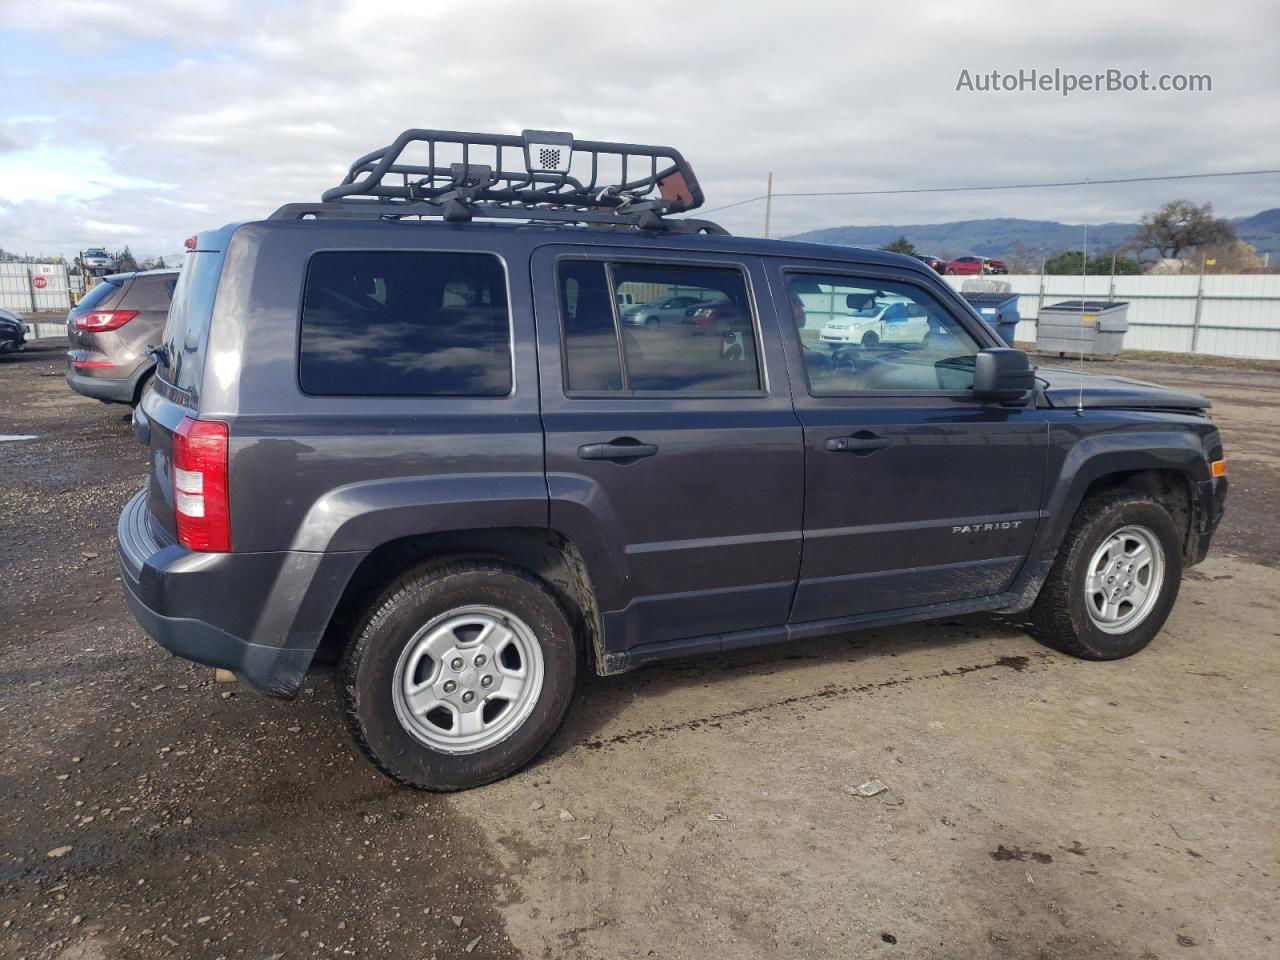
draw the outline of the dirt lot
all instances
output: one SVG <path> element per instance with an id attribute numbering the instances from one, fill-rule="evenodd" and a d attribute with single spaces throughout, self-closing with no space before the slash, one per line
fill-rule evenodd
<path id="1" fill-rule="evenodd" d="M 0 362 L 0 434 L 35 434 L 37 439 L 0 442 L 0 787 L 0 957 L 195 957 L 562 958 L 1263 958 L 1276 957 L 1280 791 L 1276 662 L 1280 622 L 1280 373 L 1124 362 L 1090 367 L 1199 389 L 1212 397 L 1226 436 L 1233 485 L 1229 516 L 1208 562 L 1190 573 L 1168 627 L 1146 653 L 1115 664 L 1084 663 L 1045 651 L 1014 626 L 986 617 L 871 632 L 712 659 L 682 661 L 584 685 L 561 733 L 534 767 L 498 785 L 446 798 L 394 788 L 360 758 L 341 729 L 329 678 L 315 676 L 295 702 L 272 701 L 212 680 L 212 671 L 169 657 L 143 636 L 121 603 L 112 552 L 115 517 L 144 474 L 123 410 L 75 397 L 62 382 L 58 343 Z M 890 788 L 872 799 L 849 790 L 875 776 Z"/>

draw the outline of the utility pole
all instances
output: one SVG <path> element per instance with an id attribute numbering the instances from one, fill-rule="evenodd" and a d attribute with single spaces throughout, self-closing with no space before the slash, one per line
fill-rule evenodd
<path id="1" fill-rule="evenodd" d="M 771 209 L 773 192 L 773 174 L 769 171 L 767 182 L 766 202 L 764 226 L 764 237 L 768 238 L 770 234 Z"/>
<path id="2" fill-rule="evenodd" d="M 1195 301 L 1191 345 L 1191 352 L 1196 354 L 1199 345 L 1204 288 L 1204 282 L 1207 254 L 1202 252 L 1202 258 Z"/>

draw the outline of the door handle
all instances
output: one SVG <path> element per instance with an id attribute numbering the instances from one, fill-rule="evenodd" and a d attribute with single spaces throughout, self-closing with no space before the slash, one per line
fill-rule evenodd
<path id="1" fill-rule="evenodd" d="M 846 452 L 863 455 L 869 454 L 875 451 L 891 445 L 893 440 L 877 436 L 866 431 L 862 431 L 853 436 L 829 438 L 825 443 L 825 449 L 830 452 Z"/>
<path id="2" fill-rule="evenodd" d="M 588 460 L 632 461 L 656 455 L 659 451 L 656 445 L 642 443 L 634 438 L 622 437 L 609 442 L 592 443 L 581 445 L 577 450 L 581 459 Z"/>

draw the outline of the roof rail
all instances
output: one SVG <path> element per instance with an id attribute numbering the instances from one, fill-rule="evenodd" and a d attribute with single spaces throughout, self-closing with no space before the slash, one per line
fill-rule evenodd
<path id="1" fill-rule="evenodd" d="M 666 219 L 667 215 L 696 209 L 703 203 L 704 195 L 688 162 L 674 148 L 595 141 L 579 141 L 566 132 L 526 130 L 520 135 L 484 134 L 412 128 L 403 132 L 391 145 L 358 158 L 340 184 L 324 192 L 319 203 L 287 203 L 272 214 L 270 219 L 395 219 L 438 216 L 449 222 L 465 222 L 477 217 L 553 223 L 597 224 L 682 233 L 727 233 L 723 228 L 709 221 L 686 218 Z M 404 159 L 411 147 L 417 162 Z"/>

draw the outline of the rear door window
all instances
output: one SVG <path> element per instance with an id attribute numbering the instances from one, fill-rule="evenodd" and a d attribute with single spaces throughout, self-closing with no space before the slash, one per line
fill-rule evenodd
<path id="1" fill-rule="evenodd" d="M 684 395 L 709 395 L 759 392 L 762 388 L 753 309 L 744 273 L 736 267 L 701 267 L 651 263 L 563 260 L 559 267 L 558 280 L 564 338 L 566 391 L 573 392 L 673 393 Z"/>
<path id="2" fill-rule="evenodd" d="M 511 337 L 505 272 L 500 259 L 484 253 L 396 252 L 325 252 L 311 257 L 302 306 L 299 381 L 304 393 L 326 396 L 506 396 L 512 389 Z"/>

